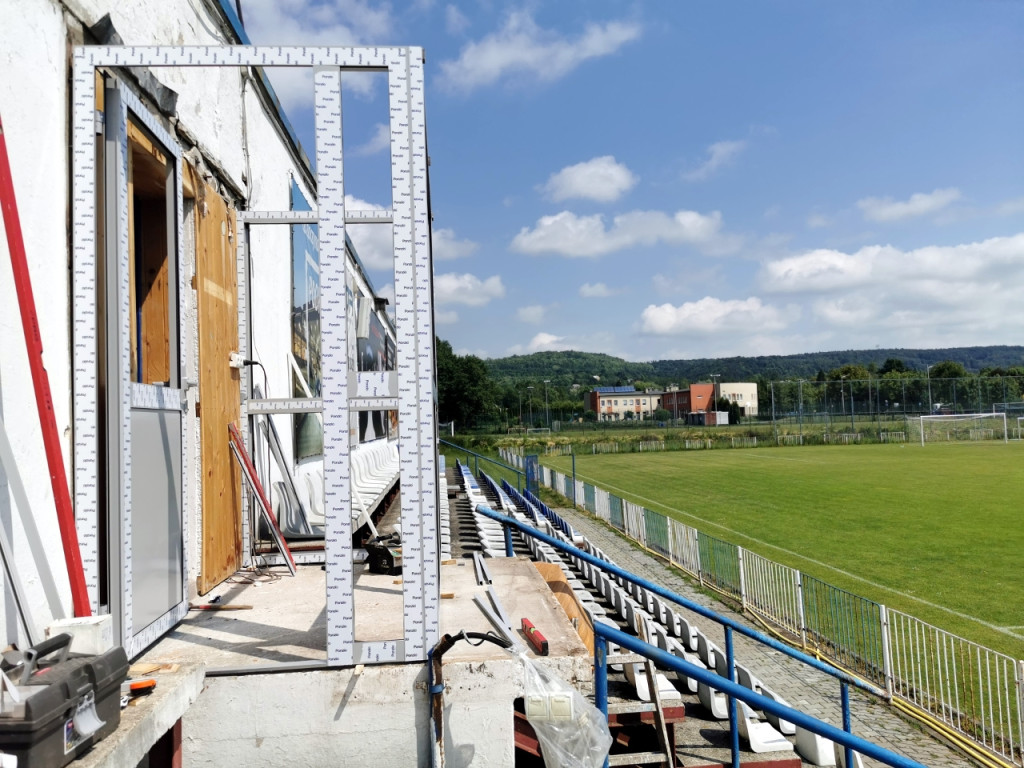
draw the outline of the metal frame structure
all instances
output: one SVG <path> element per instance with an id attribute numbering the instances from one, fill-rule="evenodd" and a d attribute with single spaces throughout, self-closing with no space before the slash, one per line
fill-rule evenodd
<path id="1" fill-rule="evenodd" d="M 111 47 L 76 47 L 73 60 L 73 270 L 75 505 L 91 601 L 98 601 L 98 507 L 97 318 L 94 82 L 96 67 L 312 67 L 314 74 L 319 241 L 321 262 L 324 453 L 326 528 L 328 665 L 339 666 L 358 663 L 424 660 L 439 637 L 439 555 L 432 293 L 422 49 L 406 47 L 259 47 L 255 46 Z M 404 637 L 382 642 L 356 642 L 354 613 L 349 410 L 398 408 L 403 565 Z M 345 228 L 348 223 L 389 222 L 394 227 L 397 372 L 353 373 L 347 353 Z M 392 206 L 390 212 L 346 212 L 343 190 L 341 71 L 386 72 L 388 77 L 391 142 Z M 247 349 L 251 302 L 245 277 L 249 250 L 241 245 L 239 267 L 240 348 Z M 246 212 L 245 224 L 310 221 L 307 212 Z M 285 412 L 296 404 L 251 404 L 250 411 Z M 130 557 L 130 539 L 124 538 L 122 560 Z M 319 405 L 304 401 L 302 409 Z"/>
<path id="2" fill-rule="evenodd" d="M 172 340 L 170 359 L 172 381 L 179 381 L 179 388 L 165 388 L 131 382 L 129 321 L 128 152 L 127 124 L 130 116 L 154 136 L 173 157 L 174 178 L 173 205 L 168 206 L 168 234 L 175 238 L 176 247 L 167 252 L 177 279 L 169 281 L 169 302 L 180 322 L 180 298 L 184 293 L 181 161 L 179 146 L 130 91 L 119 84 L 106 88 L 102 122 L 95 116 L 95 65 L 85 65 L 82 55 L 76 55 L 74 70 L 73 134 L 74 138 L 73 219 L 74 433 L 75 460 L 74 469 L 76 520 L 90 601 L 94 610 L 99 610 L 100 546 L 106 546 L 109 605 L 116 633 L 132 657 L 178 622 L 187 612 L 187 589 L 189 533 L 187 524 L 182 528 L 182 597 L 169 611 L 144 627 L 133 626 L 133 603 L 131 445 L 133 408 L 182 412 L 184 404 L 181 376 L 185 369 L 184 348 L 179 337 Z M 96 248 L 95 140 L 102 133 L 107 148 L 105 217 L 108 236 L 104 285 L 100 285 Z M 104 428 L 108 437 L 108 451 L 101 461 L 99 454 L 99 339 L 109 340 L 105 371 L 108 395 Z M 109 515 L 106 542 L 100 542 L 99 482 L 106 482 L 108 506 L 115 512 Z M 182 428 L 180 470 L 183 479 L 188 473 L 187 442 Z M 103 330 L 98 327 L 100 293 L 109 308 Z"/>

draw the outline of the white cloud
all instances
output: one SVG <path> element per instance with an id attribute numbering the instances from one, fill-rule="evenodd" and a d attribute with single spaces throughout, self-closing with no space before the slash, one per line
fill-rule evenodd
<path id="1" fill-rule="evenodd" d="M 387 124 L 379 123 L 374 126 L 374 131 L 373 136 L 364 143 L 355 147 L 351 152 L 357 156 L 366 156 L 376 154 L 390 149 L 391 136 L 390 132 L 390 128 Z"/>
<path id="2" fill-rule="evenodd" d="M 566 342 L 565 337 L 559 336 L 545 332 L 540 332 L 534 336 L 526 346 L 520 344 L 514 345 L 508 348 L 507 355 L 514 355 L 529 354 L 542 351 L 557 351 L 573 349 L 572 345 Z"/>
<path id="3" fill-rule="evenodd" d="M 538 325 L 543 322 L 546 311 L 546 307 L 539 305 L 531 305 L 522 307 L 517 310 L 517 319 L 521 322 Z"/>
<path id="4" fill-rule="evenodd" d="M 602 215 L 580 216 L 568 211 L 540 218 L 533 229 L 524 226 L 511 243 L 512 250 L 529 254 L 554 253 L 571 257 L 594 257 L 636 246 L 661 243 L 672 244 L 692 244 L 707 250 L 729 250 L 735 245 L 730 238 L 721 236 L 721 214 L 716 211 L 708 215 L 692 211 L 682 210 L 670 215 L 660 211 L 637 211 L 617 215 L 607 229 Z"/>
<path id="5" fill-rule="evenodd" d="M 583 284 L 579 289 L 579 296 L 586 298 L 603 298 L 612 296 L 616 293 L 609 288 L 603 283 L 599 282 L 594 284 L 588 283 Z"/>
<path id="6" fill-rule="evenodd" d="M 762 270 L 762 281 L 769 290 L 780 292 L 824 291 L 849 288 L 864 284 L 869 280 L 873 264 L 885 248 L 880 245 L 862 249 L 853 255 L 830 249 L 819 249 L 797 256 L 788 257 L 767 263 Z M 895 249 L 888 249 L 888 258 L 896 257 Z"/>
<path id="7" fill-rule="evenodd" d="M 827 216 L 818 213 L 814 213 L 809 215 L 806 221 L 806 226 L 809 228 L 822 228 L 830 226 L 832 222 Z"/>
<path id="8" fill-rule="evenodd" d="M 641 30 L 637 24 L 615 21 L 602 24 L 589 23 L 576 38 L 568 38 L 554 31 L 540 28 L 527 11 L 511 12 L 500 30 L 462 48 L 458 59 L 440 62 L 442 84 L 450 90 L 465 92 L 496 83 L 507 75 L 530 75 L 541 81 L 553 81 L 567 74 L 587 60 L 608 55 L 640 36 Z"/>
<path id="9" fill-rule="evenodd" d="M 668 303 L 660 305 L 649 305 L 641 314 L 641 328 L 644 332 L 659 335 L 710 335 L 736 333 L 752 334 L 758 332 L 782 330 L 800 314 L 797 308 L 779 308 L 763 304 L 759 298 L 751 297 L 744 300 L 723 300 L 711 297 L 706 297 L 697 301 L 684 303 L 678 306 Z"/>
<path id="10" fill-rule="evenodd" d="M 730 163 L 746 148 L 747 143 L 744 139 L 735 141 L 722 141 L 711 144 L 707 149 L 707 158 L 703 164 L 691 171 L 683 174 L 684 179 L 692 181 L 698 181 L 707 179 L 724 166 Z"/>
<path id="11" fill-rule="evenodd" d="M 1013 215 L 1021 213 L 1024 213 L 1024 197 L 1017 198 L 1005 201 L 996 207 L 995 211 L 997 215 Z"/>
<path id="12" fill-rule="evenodd" d="M 548 198 L 555 201 L 560 201 L 571 198 L 580 198 L 603 202 L 612 202 L 620 197 L 637 183 L 637 177 L 624 165 L 616 162 L 613 156 L 607 155 L 566 167 L 551 175 L 542 189 Z"/>
<path id="13" fill-rule="evenodd" d="M 495 275 L 482 280 L 474 275 L 466 273 L 462 274 L 448 273 L 434 276 L 434 291 L 436 304 L 442 305 L 459 304 L 476 307 L 485 305 L 494 299 L 500 298 L 505 295 L 505 289 L 500 276 Z"/>
<path id="14" fill-rule="evenodd" d="M 335 0 L 329 3 L 312 4 L 305 0 L 247 0 L 245 7 L 245 26 L 251 40 L 260 45 L 346 46 L 365 44 L 378 44 L 393 37 L 394 22 L 389 5 L 362 0 Z M 310 68 L 267 68 L 277 94 L 285 110 L 311 107 L 313 98 L 312 73 Z M 343 84 L 348 91 L 363 95 L 371 94 L 375 82 L 383 82 L 383 78 L 361 73 L 344 73 Z"/>
<path id="15" fill-rule="evenodd" d="M 540 332 L 531 341 L 528 348 L 531 352 L 544 351 L 551 351 L 570 348 L 563 344 L 565 338 L 544 332 Z"/>
<path id="16" fill-rule="evenodd" d="M 967 244 L 924 247 L 906 251 L 890 246 L 867 246 L 853 253 L 822 249 L 765 263 L 758 278 L 766 291 L 804 297 L 819 327 L 840 329 L 858 339 L 869 331 L 877 343 L 891 343 L 902 346 L 952 346 L 977 343 L 1012 343 L 1005 319 L 1019 314 L 1018 286 L 1024 281 L 1024 233 Z"/>
<path id="17" fill-rule="evenodd" d="M 895 201 L 891 198 L 876 198 L 870 197 L 859 200 L 857 204 L 867 220 L 882 222 L 895 221 L 934 213 L 943 209 L 960 198 L 962 193 L 956 188 L 937 189 L 930 193 L 914 193 L 907 201 Z"/>
<path id="18" fill-rule="evenodd" d="M 454 260 L 470 256 L 477 251 L 479 247 L 478 243 L 465 239 L 460 240 L 456 236 L 454 230 L 446 228 L 432 230 L 432 252 L 435 260 Z"/>
<path id="19" fill-rule="evenodd" d="M 394 270 L 394 254 L 392 228 L 378 224 L 359 224 L 357 225 L 348 225 L 346 229 L 356 249 L 359 259 L 366 268 L 373 270 Z M 351 195 L 345 195 L 345 205 L 347 210 L 386 210 L 383 206 L 364 201 Z"/>
<path id="20" fill-rule="evenodd" d="M 912 290 L 915 285 L 945 282 L 949 294 L 955 294 L 971 284 L 997 282 L 1015 283 L 1014 275 L 1024 272 L 1024 233 L 1008 237 L 998 237 L 979 242 L 952 246 L 929 246 L 907 251 L 890 246 L 867 246 L 851 254 L 835 250 L 821 249 L 767 263 L 763 267 L 760 279 L 766 289 L 775 292 L 798 293 L 829 291 L 844 291 L 865 287 L 883 288 L 888 287 L 895 291 Z"/>
<path id="21" fill-rule="evenodd" d="M 454 35 L 459 35 L 467 29 L 469 25 L 469 21 L 465 15 L 453 4 L 448 4 L 445 9 L 445 25 L 448 33 Z"/>
<path id="22" fill-rule="evenodd" d="M 441 310 L 435 309 L 435 313 L 434 317 L 436 325 L 454 325 L 458 323 L 458 313 L 454 310 Z"/>

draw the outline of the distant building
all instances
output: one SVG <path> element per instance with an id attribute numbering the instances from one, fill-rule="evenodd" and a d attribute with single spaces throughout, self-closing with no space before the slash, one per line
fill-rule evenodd
<path id="1" fill-rule="evenodd" d="M 748 382 L 723 382 L 718 385 L 718 398 L 725 398 L 731 402 L 738 404 L 742 415 L 746 417 L 756 417 L 758 413 L 758 395 L 756 383 Z"/>
<path id="2" fill-rule="evenodd" d="M 653 412 L 661 407 L 662 392 L 651 390 L 640 392 L 632 386 L 621 386 L 619 387 L 597 387 L 588 392 L 586 401 L 587 409 L 596 412 L 600 421 L 642 420 L 652 418 Z"/>
<path id="3" fill-rule="evenodd" d="M 670 387 L 665 391 L 648 390 L 641 393 L 631 386 L 617 387 L 598 387 L 589 392 L 586 401 L 587 409 L 597 412 L 599 421 L 616 421 L 628 418 L 640 420 L 650 418 L 655 410 L 661 408 L 667 410 L 673 419 L 686 419 L 689 414 L 715 411 L 715 385 L 711 383 L 697 383 L 683 389 Z M 746 417 L 757 416 L 758 412 L 757 384 L 749 382 L 725 382 L 717 385 L 719 398 L 724 398 L 739 405 L 741 414 Z M 691 423 L 712 424 L 714 420 L 691 420 Z"/>
<path id="4" fill-rule="evenodd" d="M 709 383 L 696 383 L 685 389 L 679 389 L 665 393 L 662 399 L 663 407 L 671 413 L 673 419 L 681 419 L 691 412 L 703 412 L 713 408 L 713 385 Z"/>

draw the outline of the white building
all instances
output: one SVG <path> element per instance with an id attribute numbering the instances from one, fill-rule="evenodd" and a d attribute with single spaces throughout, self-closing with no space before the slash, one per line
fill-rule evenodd
<path id="1" fill-rule="evenodd" d="M 588 394 L 587 407 L 598 414 L 598 421 L 642 420 L 652 418 L 653 412 L 661 407 L 661 392 L 650 390 L 641 392 L 630 386 L 621 386 L 617 387 L 595 387 Z"/>
<path id="2" fill-rule="evenodd" d="M 739 405 L 743 416 L 754 417 L 758 416 L 758 395 L 756 382 L 722 382 L 716 386 L 719 392 L 718 396 L 726 399 Z"/>

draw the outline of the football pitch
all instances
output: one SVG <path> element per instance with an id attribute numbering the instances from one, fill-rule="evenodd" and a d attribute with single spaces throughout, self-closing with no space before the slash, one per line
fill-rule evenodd
<path id="1" fill-rule="evenodd" d="M 1024 657 L 1024 535 L 1020 521 L 1024 490 L 1024 442 L 1003 442 L 769 448 L 625 454 L 576 455 L 577 478 L 783 564 L 1017 658 Z M 572 466 L 570 457 L 544 457 L 544 463 L 570 475 Z"/>

